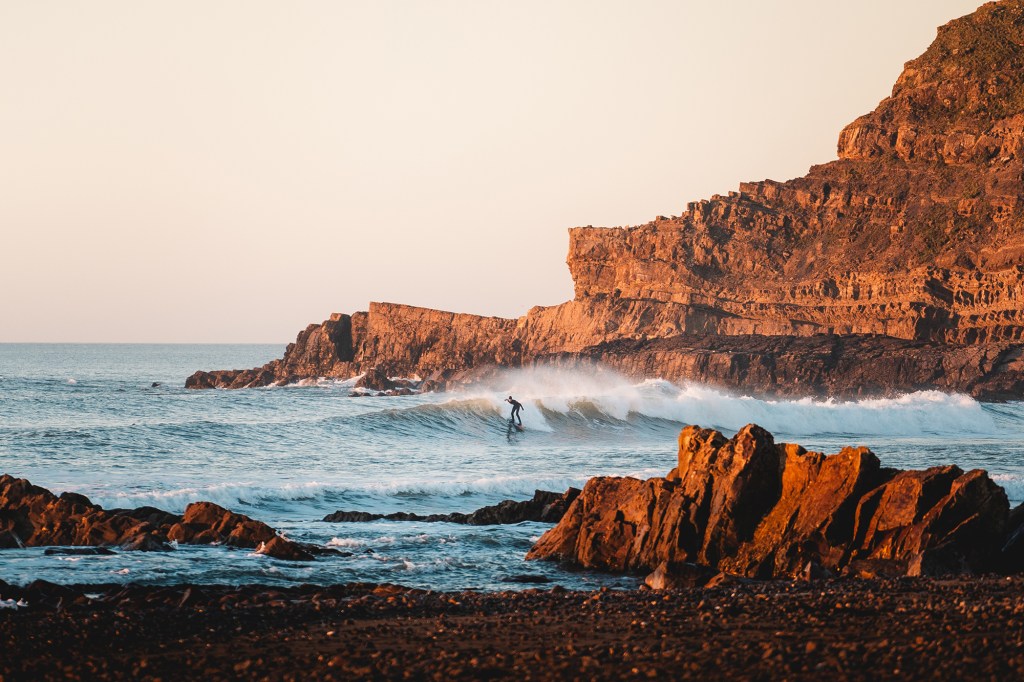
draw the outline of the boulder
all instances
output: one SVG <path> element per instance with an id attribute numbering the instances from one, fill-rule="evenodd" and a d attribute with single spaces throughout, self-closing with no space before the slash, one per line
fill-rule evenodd
<path id="1" fill-rule="evenodd" d="M 257 553 L 266 555 L 280 560 L 295 561 L 314 561 L 314 556 L 301 547 L 298 543 L 293 542 L 275 534 L 275 536 L 258 547 Z"/>
<path id="2" fill-rule="evenodd" d="M 663 561 L 656 569 L 645 578 L 645 583 L 649 588 L 657 590 L 674 589 L 690 589 L 704 587 L 717 573 L 713 570 L 703 565 L 687 562 L 673 562 Z"/>
<path id="3" fill-rule="evenodd" d="M 584 567 L 615 571 L 654 571 L 649 580 L 659 585 L 672 585 L 673 567 L 698 565 L 745 578 L 818 578 L 830 575 L 939 575 L 987 572 L 1014 564 L 1018 550 L 1019 514 L 1010 525 L 1006 493 L 981 470 L 965 472 L 954 466 L 902 472 L 881 468 L 875 455 L 865 448 L 847 448 L 829 457 L 792 444 L 776 444 L 770 432 L 750 424 L 728 440 L 719 432 L 690 425 L 679 436 L 678 464 L 667 477 L 645 480 L 611 477 L 592 478 L 560 522 L 541 537 L 526 558 L 557 560 Z"/>
<path id="4" fill-rule="evenodd" d="M 200 544 L 221 543 L 232 546 L 247 548 L 255 548 L 277 537 L 277 533 L 268 525 L 244 515 L 231 512 L 211 502 L 198 502 L 188 505 L 180 522 L 170 527 L 167 533 L 168 539 L 187 544 Z"/>
<path id="5" fill-rule="evenodd" d="M 394 390 L 398 385 L 390 379 L 386 371 L 381 366 L 374 366 L 366 371 L 355 383 L 355 388 L 360 388 L 378 391 L 389 391 Z"/>
<path id="6" fill-rule="evenodd" d="M 104 553 L 110 547 L 140 551 L 169 551 L 171 541 L 187 544 L 220 544 L 248 548 L 268 547 L 267 555 L 294 560 L 312 559 L 309 549 L 282 538 L 267 524 L 227 510 L 211 502 L 198 502 L 189 505 L 181 517 L 152 507 L 104 510 L 81 494 L 67 493 L 58 496 L 23 479 L 2 475 L 0 479 L 0 549 L 43 546 L 62 546 L 79 548 L 71 550 L 58 549 L 53 552 Z"/>

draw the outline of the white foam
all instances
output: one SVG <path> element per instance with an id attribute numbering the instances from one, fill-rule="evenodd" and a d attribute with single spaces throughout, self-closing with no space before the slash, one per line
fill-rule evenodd
<path id="1" fill-rule="evenodd" d="M 1024 475 L 1020 474 L 995 474 L 990 477 L 1006 491 L 1007 496 L 1011 503 L 1019 503 L 1024 502 Z"/>
<path id="2" fill-rule="evenodd" d="M 326 544 L 329 547 L 362 547 L 366 545 L 366 541 L 358 539 L 334 537 L 329 540 Z"/>
<path id="3" fill-rule="evenodd" d="M 163 491 L 149 491 L 114 493 L 92 493 L 84 491 L 94 503 L 106 508 L 132 508 L 142 506 L 152 506 L 179 513 L 191 502 L 209 501 L 234 510 L 243 505 L 259 506 L 274 502 L 290 502 L 313 501 L 327 496 L 364 495 L 383 497 L 437 496 L 450 497 L 481 494 L 503 496 L 509 499 L 525 499 L 532 496 L 537 489 L 563 491 L 571 486 L 580 487 L 590 476 L 568 477 L 555 477 L 533 474 L 467 477 L 450 477 L 438 472 L 443 478 L 424 480 L 422 476 L 409 479 L 391 479 L 387 481 L 342 481 L 332 484 L 316 481 L 289 483 L 276 486 L 251 483 L 225 483 L 206 486 L 186 487 Z"/>
<path id="4" fill-rule="evenodd" d="M 297 483 L 290 483 L 277 486 L 248 483 L 224 483 L 205 486 L 185 487 L 169 490 L 89 495 L 92 502 L 108 509 L 126 507 L 153 506 L 170 511 L 182 512 L 189 503 L 201 501 L 209 501 L 228 508 L 242 504 L 256 504 L 266 501 L 297 501 L 314 499 L 332 488 L 329 485 L 316 481 Z"/>
<path id="5" fill-rule="evenodd" d="M 784 399 L 767 400 L 738 395 L 696 384 L 677 385 L 657 379 L 637 383 L 607 370 L 569 371 L 538 367 L 504 372 L 482 388 L 476 387 L 446 400 L 448 404 L 467 398 L 488 401 L 495 409 L 502 410 L 505 396 L 511 395 L 536 409 L 531 413 L 524 410 L 526 428 L 553 428 L 546 420 L 542 426 L 535 420 L 541 408 L 560 415 L 623 421 L 639 416 L 737 431 L 748 423 L 756 423 L 773 432 L 804 435 L 837 434 L 904 436 L 955 434 L 993 434 L 1004 431 L 977 401 L 966 395 L 925 390 L 897 397 L 856 400 Z"/>
<path id="6" fill-rule="evenodd" d="M 5 599 L 7 600 L 0 599 L 0 609 L 12 609 L 16 610 L 19 608 L 24 608 L 28 606 L 28 604 L 25 600 L 21 599 L 16 601 L 13 599 Z"/>

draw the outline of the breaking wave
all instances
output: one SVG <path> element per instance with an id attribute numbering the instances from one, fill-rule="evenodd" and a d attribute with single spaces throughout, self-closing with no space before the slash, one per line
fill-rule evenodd
<path id="1" fill-rule="evenodd" d="M 523 416 L 527 430 L 552 434 L 569 431 L 578 438 L 588 431 L 653 431 L 658 435 L 687 423 L 734 432 L 749 423 L 756 423 L 776 434 L 807 437 L 826 435 L 925 437 L 948 434 L 996 437 L 1024 426 L 1024 404 L 987 406 L 965 395 L 926 390 L 897 397 L 854 400 L 818 399 L 757 399 L 694 384 L 679 385 L 658 379 L 635 383 L 610 372 L 583 374 L 542 369 L 512 371 L 485 387 L 431 397 L 427 403 L 366 413 L 356 418 L 369 432 L 385 430 L 409 435 L 488 436 L 506 426 L 508 411 L 503 397 L 512 394 L 525 405 Z"/>

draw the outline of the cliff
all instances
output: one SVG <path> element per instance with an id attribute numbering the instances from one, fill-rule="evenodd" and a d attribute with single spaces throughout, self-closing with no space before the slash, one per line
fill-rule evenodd
<path id="1" fill-rule="evenodd" d="M 459 370 L 493 364 L 511 366 L 569 352 L 608 361 L 605 345 L 630 339 L 640 359 L 616 358 L 622 364 L 661 376 L 669 366 L 675 378 L 745 386 L 747 377 L 718 374 L 713 363 L 698 371 L 690 347 L 699 346 L 698 355 L 736 344 L 726 339 L 754 335 L 778 338 L 780 347 L 833 357 L 829 378 L 815 383 L 819 391 L 864 392 L 860 385 L 837 374 L 835 367 L 856 364 L 857 356 L 835 357 L 836 348 L 854 348 L 871 356 L 895 353 L 890 364 L 911 367 L 866 379 L 884 393 L 925 387 L 967 391 L 982 397 L 1020 397 L 1024 384 L 1020 358 L 1024 329 L 1024 0 L 1003 0 L 943 26 L 927 52 L 907 64 L 888 98 L 840 132 L 837 161 L 813 167 L 806 176 L 786 182 L 743 182 L 737 191 L 690 204 L 682 214 L 631 228 L 576 228 L 569 231 L 568 265 L 575 284 L 574 299 L 559 306 L 534 308 L 517 320 L 471 316 L 375 302 L 365 314 L 339 315 L 303 331 L 282 359 L 251 371 L 197 372 L 186 385 L 197 388 L 257 386 L 315 376 L 348 377 L 378 365 L 395 374 L 433 376 L 435 387 Z M 756 389 L 769 393 L 791 393 L 794 384 L 750 378 Z M 860 335 L 856 344 L 836 344 L 832 336 Z M 795 337 L 818 339 L 802 344 Z"/>
<path id="2" fill-rule="evenodd" d="M 716 431 L 690 425 L 679 434 L 678 466 L 665 477 L 645 480 L 615 477 L 593 477 L 559 523 L 539 539 L 526 558 L 558 560 L 579 566 L 619 572 L 656 571 L 649 581 L 665 586 L 677 579 L 705 575 L 701 568 L 751 578 L 796 577 L 811 575 L 937 575 L 1024 570 L 1020 507 L 1011 514 L 1005 492 L 981 470 L 965 472 L 952 465 L 919 471 L 884 469 L 868 448 L 845 448 L 834 456 L 808 451 L 796 444 L 776 444 L 770 433 L 750 424 L 729 440 Z"/>

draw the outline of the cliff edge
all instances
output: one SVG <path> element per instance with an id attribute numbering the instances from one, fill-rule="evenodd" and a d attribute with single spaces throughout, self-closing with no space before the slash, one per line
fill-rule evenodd
<path id="1" fill-rule="evenodd" d="M 514 366 L 553 358 L 598 361 L 641 374 L 700 380 L 769 393 L 882 393 L 929 388 L 967 391 L 981 398 L 1016 398 L 1024 391 L 1024 0 L 1003 0 L 943 26 L 925 54 L 907 63 L 890 96 L 840 132 L 837 161 L 813 167 L 806 176 L 792 180 L 741 183 L 738 191 L 689 204 L 679 217 L 662 217 L 636 228 L 571 228 L 567 262 L 575 283 L 574 299 L 558 306 L 534 308 L 516 320 L 451 313 L 387 303 L 372 303 L 367 312 L 332 317 L 301 332 L 282 358 L 252 370 L 197 372 L 185 384 L 191 388 L 260 386 L 312 377 L 348 378 L 375 366 L 395 374 L 429 376 L 440 387 L 459 371 L 490 365 Z M 852 349 L 891 360 L 889 373 L 859 382 L 848 380 L 839 368 L 858 359 L 835 351 Z M 775 367 L 778 356 L 766 338 L 788 352 L 804 351 L 816 376 L 795 389 Z M 765 370 L 747 377 L 744 366 Z M 718 353 L 719 362 L 701 361 Z"/>

